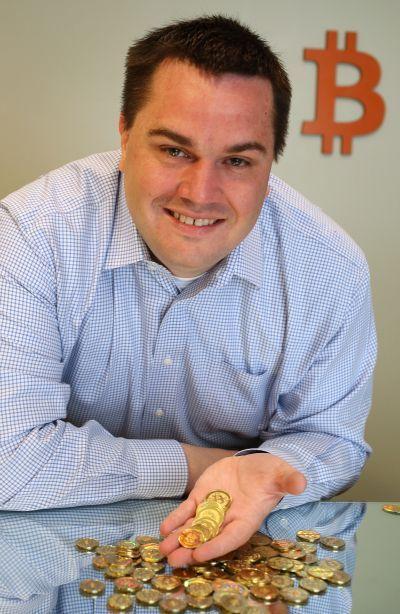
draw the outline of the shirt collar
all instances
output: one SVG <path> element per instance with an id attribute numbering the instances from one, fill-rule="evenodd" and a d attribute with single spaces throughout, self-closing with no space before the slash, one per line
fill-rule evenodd
<path id="1" fill-rule="evenodd" d="M 119 171 L 115 211 L 111 241 L 105 264 L 105 269 L 110 269 L 128 265 L 141 261 L 147 261 L 151 260 L 150 252 L 138 231 L 133 221 L 126 202 L 123 175 Z M 215 285 L 223 285 L 229 281 L 233 274 L 247 280 L 259 288 L 262 282 L 263 265 L 260 222 L 259 218 L 254 227 L 241 243 L 214 269 L 215 273 L 214 280 Z"/>

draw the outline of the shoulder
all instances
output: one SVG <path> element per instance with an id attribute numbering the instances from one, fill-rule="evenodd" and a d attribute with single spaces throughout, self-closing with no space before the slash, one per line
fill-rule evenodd
<path id="1" fill-rule="evenodd" d="M 115 194 L 118 171 L 120 152 L 118 150 L 96 154 L 70 163 L 51 171 L 2 199 L 1 204 L 19 224 L 28 225 L 53 216 L 67 216 L 78 213 L 80 209 L 96 207 L 105 202 Z"/>
<path id="2" fill-rule="evenodd" d="M 288 258 L 292 253 L 297 263 L 302 262 L 298 258 L 300 252 L 305 257 L 313 255 L 317 262 L 319 258 L 328 264 L 358 269 L 364 269 L 367 265 L 364 253 L 354 240 L 332 219 L 317 206 L 311 202 L 299 192 L 274 175 L 271 175 L 269 183 L 269 192 L 260 216 L 260 220 L 264 236 L 273 233 L 279 236 L 280 243 Z"/>

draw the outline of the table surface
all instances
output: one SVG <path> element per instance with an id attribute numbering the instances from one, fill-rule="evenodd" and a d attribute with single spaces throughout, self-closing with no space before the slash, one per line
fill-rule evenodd
<path id="1" fill-rule="evenodd" d="M 103 579 L 103 574 L 93 568 L 91 562 L 93 555 L 77 552 L 74 542 L 78 537 L 95 537 L 104 545 L 142 534 L 158 536 L 160 524 L 167 514 L 179 504 L 178 500 L 119 501 L 110 505 L 26 512 L 0 512 L 0 614 L 26 614 L 62 613 L 79 614 L 107 612 L 106 602 L 113 589 L 112 582 L 107 580 L 106 594 L 96 599 L 83 598 L 79 593 L 79 582 L 85 578 Z M 329 587 L 325 595 L 311 596 L 307 605 L 299 607 L 288 607 L 287 612 L 321 612 L 330 614 L 396 612 L 400 610 L 400 590 L 398 586 L 398 554 L 400 546 L 400 516 L 382 512 L 382 503 L 320 502 L 274 512 L 267 517 L 260 530 L 276 538 L 293 539 L 298 529 L 313 528 L 325 535 L 341 537 L 347 542 L 344 551 L 330 553 L 319 547 L 317 555 L 342 560 L 345 570 L 353 576 L 351 586 L 341 588 Z M 159 609 L 135 605 L 136 613 L 155 614 Z"/>

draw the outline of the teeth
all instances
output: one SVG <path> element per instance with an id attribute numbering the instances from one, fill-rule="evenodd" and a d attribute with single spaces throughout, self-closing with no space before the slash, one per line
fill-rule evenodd
<path id="1" fill-rule="evenodd" d="M 196 219 L 182 215 L 174 211 L 173 213 L 174 217 L 180 221 L 181 222 L 189 225 L 204 226 L 215 224 L 216 220 L 197 218 Z"/>

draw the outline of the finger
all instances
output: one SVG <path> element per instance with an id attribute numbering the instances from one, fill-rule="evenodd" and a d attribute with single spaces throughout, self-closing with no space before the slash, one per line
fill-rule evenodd
<path id="1" fill-rule="evenodd" d="M 173 531 L 184 524 L 187 520 L 195 515 L 196 507 L 195 500 L 190 497 L 183 502 L 174 510 L 166 517 L 160 526 L 160 533 L 162 536 L 166 536 Z"/>
<path id="2" fill-rule="evenodd" d="M 220 534 L 208 542 L 200 546 L 193 551 L 193 557 L 196 562 L 202 562 L 219 557 L 237 548 L 249 539 L 256 529 L 253 523 L 248 523 L 242 520 L 233 520 L 223 528 Z"/>
<path id="3" fill-rule="evenodd" d="M 164 539 L 159 543 L 160 552 L 165 555 L 169 555 L 173 551 L 181 547 L 179 543 L 178 538 L 181 532 L 186 528 L 191 525 L 194 517 L 190 517 L 185 524 L 177 528 L 173 531 Z"/>
<path id="4" fill-rule="evenodd" d="M 294 470 L 287 473 L 282 477 L 280 485 L 282 492 L 291 494 L 296 495 L 301 494 L 305 489 L 307 485 L 307 481 L 304 475 L 300 471 Z"/>

